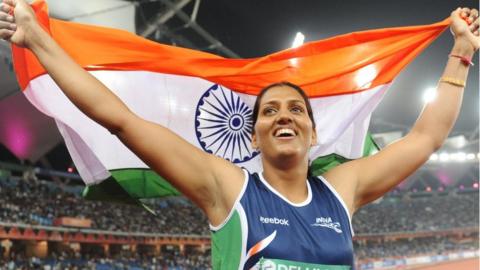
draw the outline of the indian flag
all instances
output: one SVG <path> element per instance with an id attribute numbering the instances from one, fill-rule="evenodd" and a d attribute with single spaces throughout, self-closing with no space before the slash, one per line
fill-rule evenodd
<path id="1" fill-rule="evenodd" d="M 228 59 L 209 53 L 155 43 L 124 31 L 61 21 L 49 18 L 46 4 L 42 1 L 34 4 L 38 19 L 55 40 L 85 69 L 100 80 L 125 102 L 130 109 L 141 117 L 167 127 L 204 151 L 224 158 L 251 171 L 261 171 L 260 153 L 251 148 L 252 109 L 256 96 L 262 88 L 274 82 L 289 81 L 304 88 L 311 100 L 317 126 L 318 144 L 310 150 L 310 158 L 314 174 L 320 174 L 337 163 L 371 154 L 373 144 L 367 135 L 371 114 L 399 72 L 449 26 L 449 20 L 429 25 L 381 29 L 352 33 L 310 43 L 262 57 L 250 59 Z M 30 51 L 13 46 L 14 65 L 20 85 L 29 101 L 43 113 L 54 118 L 78 171 L 87 186 L 85 196 L 89 198 L 128 201 L 179 194 L 174 188 L 152 170 L 114 136 L 80 112 L 66 97 L 49 76 Z M 165 143 L 159 138 L 157 143 Z"/>

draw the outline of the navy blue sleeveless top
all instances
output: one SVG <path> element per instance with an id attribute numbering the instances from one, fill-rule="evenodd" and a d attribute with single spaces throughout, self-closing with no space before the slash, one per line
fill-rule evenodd
<path id="1" fill-rule="evenodd" d="M 353 234 L 350 217 L 346 205 L 331 185 L 323 177 L 311 177 L 307 180 L 308 196 L 304 202 L 295 204 L 289 201 L 271 186 L 261 175 L 246 173 L 244 186 L 227 220 L 222 224 L 216 227 L 211 226 L 212 234 L 212 257 L 214 269 L 319 269 L 354 269 L 354 260 L 352 240 Z"/>

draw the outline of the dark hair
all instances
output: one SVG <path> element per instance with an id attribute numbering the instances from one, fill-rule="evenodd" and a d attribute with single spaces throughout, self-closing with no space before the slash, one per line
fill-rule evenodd
<path id="1" fill-rule="evenodd" d="M 313 115 L 313 113 L 311 105 L 308 97 L 302 88 L 297 85 L 294 84 L 289 82 L 283 81 L 284 82 L 279 82 L 271 84 L 262 89 L 256 99 L 253 110 L 252 119 L 252 134 L 256 133 L 255 132 L 255 125 L 257 121 L 259 112 L 259 108 L 261 100 L 265 93 L 272 88 L 277 87 L 286 86 L 291 88 L 298 92 L 302 97 L 306 105 L 307 112 L 310 119 L 312 123 L 312 126 L 315 130 L 316 124 Z"/>

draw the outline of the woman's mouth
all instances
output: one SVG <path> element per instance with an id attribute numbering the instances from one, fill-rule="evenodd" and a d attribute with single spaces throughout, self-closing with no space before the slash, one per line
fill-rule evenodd
<path id="1" fill-rule="evenodd" d="M 274 133 L 274 136 L 277 138 L 292 138 L 296 136 L 296 132 L 293 129 L 289 128 L 279 128 L 281 129 L 277 129 Z"/>

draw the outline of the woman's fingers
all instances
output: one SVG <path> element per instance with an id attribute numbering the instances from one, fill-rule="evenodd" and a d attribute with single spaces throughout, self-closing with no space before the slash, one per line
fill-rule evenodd
<path id="1" fill-rule="evenodd" d="M 7 13 L 11 13 L 13 10 L 13 6 L 9 4 L 5 3 L 7 2 L 2 2 L 0 5 L 0 10 Z"/>
<path id="2" fill-rule="evenodd" d="M 9 40 L 10 38 L 14 33 L 15 32 L 9 29 L 1 29 L 0 27 L 0 39 Z"/>
<path id="3" fill-rule="evenodd" d="M 462 18 L 467 18 L 470 14 L 470 9 L 465 7 L 466 8 L 461 8 L 461 14 L 460 14 Z"/>
<path id="4" fill-rule="evenodd" d="M 470 24 L 469 28 L 472 33 L 476 31 L 477 29 L 478 31 L 479 25 L 479 20 L 478 18 L 471 24 Z"/>
<path id="5" fill-rule="evenodd" d="M 6 40 L 10 39 L 16 29 L 16 25 L 14 23 L 14 17 L 8 14 L 3 10 L 7 10 L 2 3 L 2 7 L 0 9 L 0 20 L 0 38 Z"/>
<path id="6" fill-rule="evenodd" d="M 13 23 L 2 21 L 0 21 L 0 29 L 9 29 L 14 31 L 15 29 L 16 31 L 16 25 Z"/>
<path id="7" fill-rule="evenodd" d="M 469 15 L 467 19 L 468 24 L 470 25 L 474 23 L 478 17 L 478 10 L 475 9 L 471 9 L 469 13 Z"/>
<path id="8" fill-rule="evenodd" d="M 479 12 L 477 9 L 463 8 L 459 7 L 459 8 L 452 12 L 452 19 L 457 22 L 456 27 L 453 27 L 452 30 L 455 34 L 459 34 L 464 32 L 464 30 L 465 30 L 471 33 L 476 36 L 478 35 L 477 31 L 479 31 Z M 457 17 L 458 19 L 458 17 L 462 19 L 466 23 L 466 27 L 464 28 L 465 25 L 462 23 L 458 23 Z"/>
<path id="9" fill-rule="evenodd" d="M 16 5 L 16 1 L 14 0 L 4 0 L 1 2 L 8 4 L 12 6 L 15 6 Z"/>
<path id="10" fill-rule="evenodd" d="M 14 17 L 6 13 L 7 12 L 0 11 L 0 21 L 14 22 Z"/>

